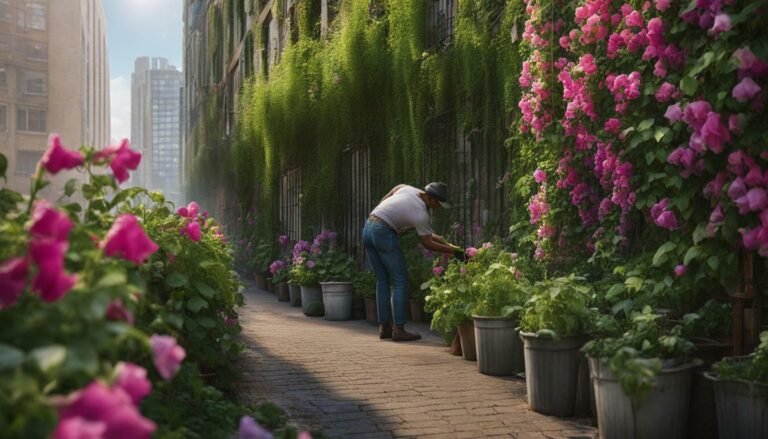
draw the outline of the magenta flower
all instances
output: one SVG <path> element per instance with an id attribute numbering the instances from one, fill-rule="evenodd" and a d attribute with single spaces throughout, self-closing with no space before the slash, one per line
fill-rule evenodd
<path id="1" fill-rule="evenodd" d="M 732 97 L 736 99 L 737 101 L 742 102 L 748 101 L 760 93 L 761 87 L 754 82 L 751 78 L 745 76 L 732 90 Z"/>
<path id="2" fill-rule="evenodd" d="M 43 300 L 47 302 L 52 302 L 58 300 L 71 290 L 77 280 L 77 274 L 67 275 L 64 271 L 64 257 L 67 247 L 67 242 L 58 242 L 46 239 L 34 240 L 30 243 L 30 255 L 38 267 L 37 273 L 33 281 L 32 287 L 34 291 L 38 292 Z"/>
<path id="3" fill-rule="evenodd" d="M 533 174 L 534 180 L 538 183 L 542 183 L 546 182 L 547 178 L 547 177 L 546 173 L 542 170 L 541 169 L 537 169 Z"/>
<path id="4" fill-rule="evenodd" d="M 107 256 L 116 256 L 133 262 L 138 265 L 144 262 L 149 256 L 157 251 L 158 247 L 146 234 L 138 222 L 137 218 L 130 214 L 123 214 L 117 217 L 117 218 L 100 245 Z"/>
<path id="5" fill-rule="evenodd" d="M 133 403 L 138 406 L 142 399 L 150 393 L 152 388 L 151 382 L 147 378 L 147 371 L 142 367 L 131 363 L 121 362 L 116 365 L 117 377 L 115 380 L 114 385 L 124 390 L 130 397 Z"/>
<path id="6" fill-rule="evenodd" d="M 201 238 L 201 233 L 200 224 L 196 221 L 191 221 L 183 228 L 183 234 L 185 234 L 193 241 L 198 242 Z"/>
<path id="7" fill-rule="evenodd" d="M 670 122 L 678 122 L 682 120 L 683 114 L 680 107 L 680 103 L 675 103 L 677 104 L 670 105 L 667 109 L 664 115 Z"/>
<path id="8" fill-rule="evenodd" d="M 726 14 L 722 13 L 715 16 L 713 24 L 711 28 L 708 32 L 711 35 L 717 35 L 720 33 L 729 31 L 732 27 L 730 16 Z"/>
<path id="9" fill-rule="evenodd" d="M 683 113 L 683 119 L 689 126 L 695 130 L 700 130 L 706 121 L 708 115 L 712 109 L 710 104 L 706 101 L 695 101 L 687 105 Z"/>
<path id="10" fill-rule="evenodd" d="M 617 134 L 620 132 L 621 128 L 621 122 L 619 119 L 615 118 L 610 118 L 605 122 L 604 127 L 604 131 L 612 133 Z"/>
<path id="11" fill-rule="evenodd" d="M 759 187 L 750 189 L 746 194 L 747 204 L 750 211 L 761 211 L 768 207 L 768 195 L 765 189 Z"/>
<path id="12" fill-rule="evenodd" d="M 189 216 L 188 209 L 185 207 L 179 207 L 176 212 L 179 215 L 183 217 L 187 217 Z"/>
<path id="13" fill-rule="evenodd" d="M 655 5 L 656 9 L 660 11 L 664 11 L 669 8 L 671 0 L 655 0 Z"/>
<path id="14" fill-rule="evenodd" d="M 714 210 L 710 213 L 709 222 L 714 225 L 719 225 L 723 223 L 724 219 L 724 210 L 722 204 L 718 203 Z"/>
<path id="15" fill-rule="evenodd" d="M 465 254 L 470 258 L 471 258 L 477 255 L 478 249 L 474 247 L 470 247 L 465 250 Z"/>
<path id="16" fill-rule="evenodd" d="M 187 206 L 188 217 L 192 218 L 196 218 L 198 216 L 199 212 L 199 205 L 195 201 L 191 201 Z"/>
<path id="17" fill-rule="evenodd" d="M 744 181 L 741 177 L 738 177 L 732 181 L 728 189 L 728 195 L 731 199 L 735 201 L 737 199 L 742 197 L 746 195 L 747 191 Z"/>
<path id="18" fill-rule="evenodd" d="M 687 266 L 685 265 L 679 264 L 681 265 L 678 265 L 674 268 L 674 272 L 677 277 L 681 277 L 685 275 Z"/>
<path id="19" fill-rule="evenodd" d="M 668 82 L 664 82 L 658 89 L 655 94 L 655 97 L 658 102 L 666 102 L 673 98 L 674 95 L 677 91 L 676 87 Z"/>
<path id="20" fill-rule="evenodd" d="M 43 156 L 40 162 L 43 167 L 51 174 L 57 174 L 59 171 L 72 169 L 82 165 L 84 162 L 84 157 L 80 152 L 66 149 L 62 144 L 58 134 L 51 134 L 49 141 L 49 147 Z"/>
<path id="21" fill-rule="evenodd" d="M 32 224 L 30 231 L 34 237 L 47 238 L 57 241 L 67 241 L 69 233 L 73 226 L 72 222 L 67 214 L 58 211 L 47 201 L 42 199 L 35 202 L 35 206 L 32 215 Z"/>
<path id="22" fill-rule="evenodd" d="M 128 139 L 123 139 L 119 145 L 108 146 L 95 154 L 94 157 L 97 160 L 104 160 L 108 161 L 110 166 L 117 181 L 121 183 L 129 178 L 129 170 L 136 170 L 141 160 L 142 155 L 141 152 L 131 150 Z"/>
<path id="23" fill-rule="evenodd" d="M 757 58 L 751 50 L 747 47 L 738 49 L 734 52 L 734 56 L 739 64 L 739 77 L 749 76 L 760 77 L 768 74 L 768 63 L 765 62 Z"/>
<path id="24" fill-rule="evenodd" d="M 112 301 L 108 306 L 105 315 L 106 319 L 112 321 L 122 321 L 127 323 L 130 325 L 134 325 L 134 317 L 132 312 L 125 307 L 121 299 L 118 298 Z"/>
<path id="25" fill-rule="evenodd" d="M 441 266 L 437 266 L 432 268 L 432 271 L 435 277 L 439 277 L 443 274 L 444 270 L 445 269 Z"/>
<path id="26" fill-rule="evenodd" d="M 709 112 L 704 123 L 701 128 L 701 135 L 704 142 L 711 151 L 717 154 L 721 153 L 723 150 L 723 144 L 731 141 L 730 133 L 727 128 L 722 122 L 720 115 L 714 112 Z"/>
<path id="27" fill-rule="evenodd" d="M 85 388 L 72 395 L 72 402 L 60 411 L 60 424 L 57 429 L 67 430 L 66 426 L 62 427 L 61 424 L 70 419 L 81 419 L 88 422 L 104 425 L 106 429 L 102 437 L 109 438 L 124 438 L 149 439 L 156 426 L 153 422 L 143 417 L 133 403 L 130 396 L 120 387 L 110 388 L 98 381 L 94 381 Z"/>
<path id="28" fill-rule="evenodd" d="M 314 260 L 310 259 L 309 258 L 306 262 L 306 264 L 307 268 L 312 269 L 314 268 L 316 264 L 315 264 Z"/>
<path id="29" fill-rule="evenodd" d="M 150 337 L 150 342 L 153 355 L 153 361 L 156 368 L 162 377 L 166 380 L 170 380 L 179 370 L 181 362 L 186 357 L 186 352 L 182 347 L 178 345 L 176 341 L 173 337 L 154 334 Z"/>
<path id="30" fill-rule="evenodd" d="M 81 417 L 72 417 L 60 421 L 52 435 L 52 439 L 102 439 L 107 429 L 106 423 L 99 421 L 89 421 Z"/>
<path id="31" fill-rule="evenodd" d="M 673 212 L 668 210 L 664 210 L 655 220 L 655 223 L 660 227 L 670 230 L 675 230 L 678 226 L 677 218 Z"/>
<path id="32" fill-rule="evenodd" d="M 742 243 L 747 250 L 754 250 L 761 246 L 758 237 L 760 230 L 760 228 L 746 229 L 742 228 L 738 230 L 742 237 Z"/>
<path id="33" fill-rule="evenodd" d="M 252 418 L 249 416 L 243 416 L 240 421 L 237 439 L 272 439 L 273 435 L 266 430 Z"/>
<path id="34" fill-rule="evenodd" d="M 24 258 L 19 257 L 9 259 L 0 264 L 0 310 L 12 305 L 17 301 L 24 289 L 28 273 L 28 261 Z"/>
<path id="35" fill-rule="evenodd" d="M 668 208 L 669 200 L 668 198 L 664 198 L 658 202 L 653 206 L 652 206 L 650 211 L 651 215 L 654 219 L 658 217 L 662 212 Z"/>
<path id="36" fill-rule="evenodd" d="M 278 238 L 278 245 L 281 247 L 289 247 L 290 245 L 290 238 L 286 235 L 280 235 Z"/>

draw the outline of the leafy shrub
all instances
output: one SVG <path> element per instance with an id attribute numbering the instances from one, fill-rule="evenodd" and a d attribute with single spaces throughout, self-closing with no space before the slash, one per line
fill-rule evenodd
<path id="1" fill-rule="evenodd" d="M 361 297 L 367 298 L 371 298 L 375 297 L 376 291 L 376 282 L 375 273 L 368 271 L 358 271 L 353 277 L 352 281 L 355 294 Z"/>
<path id="2" fill-rule="evenodd" d="M 567 277 L 563 277 L 537 282 L 532 287 L 533 294 L 526 304 L 521 320 L 521 329 L 526 332 L 532 332 L 557 338 L 584 335 L 588 333 L 597 317 L 597 312 L 587 307 L 592 294 L 592 288 L 586 283 L 584 278 L 572 274 Z"/>
<path id="3" fill-rule="evenodd" d="M 712 366 L 713 371 L 722 379 L 740 380 L 768 385 L 768 331 L 763 331 L 760 335 L 760 343 L 753 353 L 742 359 L 737 359 L 727 358 L 717 363 Z"/>

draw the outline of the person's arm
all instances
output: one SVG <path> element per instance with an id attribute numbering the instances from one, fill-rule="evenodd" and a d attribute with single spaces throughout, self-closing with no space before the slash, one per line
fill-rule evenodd
<path id="1" fill-rule="evenodd" d="M 393 195 L 400 189 L 405 186 L 407 186 L 404 184 L 400 184 L 396 186 L 383 197 L 380 202 L 385 200 Z"/>
<path id="2" fill-rule="evenodd" d="M 450 245 L 448 246 L 452 245 L 449 243 L 441 236 L 433 233 L 431 236 L 433 241 L 435 241 L 441 244 Z"/>
<path id="3" fill-rule="evenodd" d="M 454 255 L 456 248 L 452 246 L 443 240 L 441 242 L 433 238 L 437 235 L 421 235 L 420 237 L 422 245 L 426 248 L 433 251 Z"/>

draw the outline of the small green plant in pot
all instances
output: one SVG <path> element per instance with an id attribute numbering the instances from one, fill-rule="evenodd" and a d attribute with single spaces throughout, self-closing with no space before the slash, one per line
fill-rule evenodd
<path id="1" fill-rule="evenodd" d="M 257 288 L 265 290 L 267 289 L 266 279 L 271 261 L 274 259 L 275 253 L 272 245 L 263 240 L 259 240 L 257 244 L 255 245 L 250 262 L 250 268 L 253 272 Z"/>
<path id="2" fill-rule="evenodd" d="M 353 291 L 351 283 L 355 269 L 354 260 L 345 253 L 335 250 L 335 241 L 336 233 L 325 230 L 315 237 L 310 250 L 317 263 L 316 269 L 318 273 L 321 288 L 326 320 L 351 320 Z"/>
<path id="3" fill-rule="evenodd" d="M 355 273 L 353 279 L 353 290 L 356 295 L 363 298 L 365 302 L 366 315 L 366 319 L 369 323 L 378 324 L 376 300 L 376 282 L 375 273 L 368 271 L 362 271 Z"/>
<path id="4" fill-rule="evenodd" d="M 725 358 L 712 366 L 712 371 L 704 375 L 713 382 L 718 421 L 719 437 L 723 438 L 738 437 L 751 438 L 768 437 L 768 330 L 760 333 L 760 343 L 753 353 L 744 357 L 733 357 Z"/>
<path id="5" fill-rule="evenodd" d="M 521 336 L 524 342 L 525 365 L 528 402 L 531 409 L 541 413 L 559 416 L 570 416 L 574 415 L 578 383 L 579 359 L 579 351 L 597 316 L 597 312 L 588 306 L 594 292 L 584 278 L 572 274 L 568 276 L 536 282 L 532 289 L 532 295 L 526 304 L 521 319 Z"/>
<path id="6" fill-rule="evenodd" d="M 282 259 L 277 259 L 271 263 L 269 269 L 272 276 L 272 281 L 277 291 L 278 300 L 282 302 L 287 302 L 290 300 L 287 282 L 290 266 L 288 262 Z"/>
<path id="7" fill-rule="evenodd" d="M 299 256 L 294 257 L 294 262 L 289 273 L 294 282 L 300 286 L 301 302 L 302 310 L 306 316 L 322 316 L 324 312 L 321 289 L 319 284 L 320 280 L 319 274 L 316 268 L 316 262 L 305 252 L 301 252 Z"/>
<path id="8" fill-rule="evenodd" d="M 688 357 L 693 344 L 682 336 L 682 328 L 679 324 L 670 329 L 659 314 L 655 314 L 648 305 L 642 312 L 633 312 L 628 322 L 623 323 L 627 330 L 622 333 L 621 326 L 609 317 L 603 315 L 595 326 L 599 328 L 612 328 L 613 336 L 596 339 L 587 343 L 582 350 L 587 354 L 594 388 L 598 421 L 603 437 L 641 438 L 652 437 L 686 438 L 687 432 L 687 422 L 692 372 L 702 361 L 689 361 Z"/>

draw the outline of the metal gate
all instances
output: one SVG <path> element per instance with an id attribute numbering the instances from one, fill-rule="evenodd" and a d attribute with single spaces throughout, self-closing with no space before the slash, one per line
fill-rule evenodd
<path id="1" fill-rule="evenodd" d="M 347 253 L 353 256 L 359 261 L 363 261 L 363 250 L 361 233 L 366 219 L 373 207 L 371 184 L 371 165 L 370 148 L 366 145 L 347 146 L 343 153 L 340 180 L 340 184 L 342 200 L 340 213 L 341 217 L 341 227 L 339 231 L 339 240 L 342 247 Z"/>
<path id="2" fill-rule="evenodd" d="M 301 213 L 300 196 L 302 188 L 301 168 L 297 167 L 288 171 L 281 177 L 280 184 L 280 194 L 279 217 L 280 225 L 279 229 L 284 234 L 288 235 L 294 241 L 301 239 Z"/>

